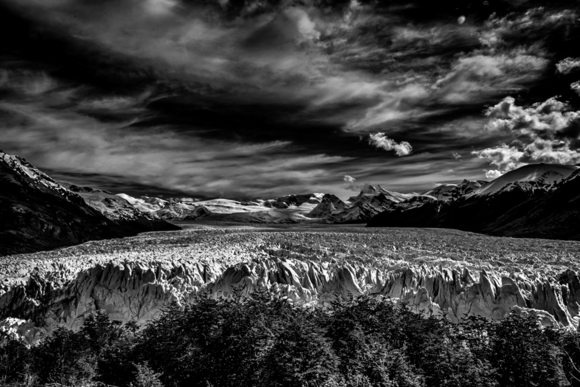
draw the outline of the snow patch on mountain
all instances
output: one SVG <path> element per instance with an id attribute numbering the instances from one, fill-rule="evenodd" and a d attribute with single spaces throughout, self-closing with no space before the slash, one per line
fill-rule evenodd
<path id="1" fill-rule="evenodd" d="M 500 191 L 509 184 L 519 182 L 536 182 L 543 185 L 550 185 L 561 181 L 569 176 L 579 168 L 575 166 L 555 164 L 547 164 L 542 163 L 527 165 L 505 174 L 492 181 L 488 184 L 475 192 L 475 195 L 487 195 L 494 194 Z"/>
<path id="2" fill-rule="evenodd" d="M 476 180 L 467 180 L 467 179 L 458 184 L 440 184 L 431 190 L 427 191 L 424 195 L 430 196 L 442 201 L 451 201 L 463 196 L 468 195 L 482 188 L 488 184 L 488 181 Z"/>

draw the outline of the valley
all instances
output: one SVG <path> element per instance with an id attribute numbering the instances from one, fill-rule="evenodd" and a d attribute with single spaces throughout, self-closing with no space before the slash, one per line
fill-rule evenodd
<path id="1" fill-rule="evenodd" d="M 0 330 L 33 345 L 41 342 L 60 327 L 78 330 L 94 312 L 103 312 L 112 320 L 124 323 L 134 321 L 141 326 L 157 319 L 170 304 L 183 306 L 200 297 L 218 300 L 246 297 L 257 292 L 287 299 L 297 306 L 317 305 L 326 308 L 331 302 L 381 295 L 407 305 L 416 313 L 457 323 L 472 315 L 499 321 L 511 313 L 535 318 L 542 326 L 576 330 L 580 321 L 580 244 L 577 240 L 576 220 L 578 171 L 576 167 L 541 164 L 525 166 L 489 182 L 465 180 L 457 184 L 442 184 L 424 193 L 396 193 L 379 186 L 363 185 L 359 193 L 344 201 L 334 195 L 320 193 L 292 194 L 272 199 L 253 200 L 135 197 L 94 188 L 60 184 L 21 158 L 0 152 L 0 176 L 5 189 L 0 192 L 0 280 Z"/>

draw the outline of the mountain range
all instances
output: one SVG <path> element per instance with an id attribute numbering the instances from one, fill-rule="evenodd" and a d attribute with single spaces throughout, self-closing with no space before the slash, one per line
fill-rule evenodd
<path id="1" fill-rule="evenodd" d="M 146 231 L 180 229 L 171 222 L 188 221 L 255 223 L 325 223 L 329 224 L 366 223 L 370 227 L 423 227 L 450 228 L 502 236 L 568 239 L 580 239 L 580 232 L 577 228 L 580 203 L 580 173 L 575 166 L 551 164 L 532 164 L 512 171 L 490 182 L 479 180 L 465 180 L 457 184 L 441 184 L 424 193 L 400 193 L 387 190 L 380 186 L 364 185 L 359 194 L 344 201 L 332 194 L 312 193 L 249 201 L 239 201 L 222 198 L 207 200 L 191 198 L 161 198 L 144 196 L 139 198 L 87 187 L 67 186 L 56 181 L 21 158 L 0 152 L 0 219 L 0 255 L 37 251 L 81 243 L 90 240 L 129 236 Z"/>
<path id="2" fill-rule="evenodd" d="M 141 212 L 136 209 L 123 199 L 109 192 L 87 189 L 67 188 L 33 166 L 21 157 L 9 155 L 0 150 L 0 255 L 39 251 L 81 243 L 90 240 L 129 236 L 145 231 L 179 229 L 175 225 Z"/>
<path id="3" fill-rule="evenodd" d="M 367 227 L 426 227 L 451 228 L 501 236 L 580 240 L 580 232 L 578 224 L 580 212 L 580 171 L 574 166 L 547 164 L 534 164 L 524 166 L 508 173 L 472 191 L 449 200 L 416 198 L 391 207 L 369 221 Z"/>
<path id="4" fill-rule="evenodd" d="M 171 199 L 166 200 L 147 196 L 135 198 L 125 194 L 118 194 L 132 204 L 141 211 L 161 218 L 174 221 L 185 220 L 224 221 L 256 223 L 364 223 L 396 203 L 403 202 L 420 194 L 405 194 L 389 191 L 379 186 L 365 185 L 359 194 L 344 201 L 332 194 L 314 193 L 295 195 L 294 194 L 272 199 L 259 199 L 244 202 L 228 199 L 196 200 L 191 198 Z"/>

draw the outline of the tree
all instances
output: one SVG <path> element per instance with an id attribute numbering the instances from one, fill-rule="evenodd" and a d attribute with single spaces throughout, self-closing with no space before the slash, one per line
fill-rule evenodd
<path id="1" fill-rule="evenodd" d="M 28 364 L 30 360 L 29 352 L 25 344 L 21 340 L 14 338 L 2 331 L 0 331 L 0 385 L 19 382 L 22 381 L 27 369 Z"/>
<path id="2" fill-rule="evenodd" d="M 314 386 L 320 386 L 330 379 L 337 373 L 339 361 L 332 349 L 330 342 L 325 337 L 325 331 L 315 323 L 314 318 L 307 312 L 297 313 L 290 317 L 290 321 L 283 331 L 278 334 L 273 345 L 264 361 L 264 377 L 260 386 L 286 386 L 291 387 Z"/>
<path id="3" fill-rule="evenodd" d="M 141 364 L 134 364 L 137 370 L 134 383 L 130 383 L 130 387 L 164 387 L 160 379 L 161 374 L 155 372 L 145 363 Z"/>
<path id="4" fill-rule="evenodd" d="M 556 344 L 557 332 L 549 328 L 542 329 L 533 317 L 523 317 L 516 315 L 508 315 L 507 317 L 491 326 L 490 335 L 491 346 L 490 361 L 497 373 L 497 379 L 501 387 L 540 386 L 550 387 L 555 386 L 565 386 L 569 384 L 565 377 L 562 364 L 563 352 Z"/>
<path id="5" fill-rule="evenodd" d="M 96 367 L 97 359 L 93 352 L 89 348 L 88 343 L 84 335 L 62 328 L 58 328 L 53 334 L 36 347 L 31 350 L 31 360 L 32 370 L 37 376 L 40 383 L 58 383 L 64 385 L 82 385 L 87 384 L 92 381 L 96 374 Z"/>

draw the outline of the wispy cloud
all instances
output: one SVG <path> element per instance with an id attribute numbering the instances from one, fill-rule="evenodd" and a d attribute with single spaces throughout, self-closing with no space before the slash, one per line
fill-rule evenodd
<path id="1" fill-rule="evenodd" d="M 538 56 L 525 53 L 520 53 L 516 51 L 508 54 L 478 55 L 460 58 L 450 72 L 436 82 L 434 87 L 444 100 L 450 102 L 473 102 L 473 98 L 486 98 L 499 92 L 511 90 L 539 76 L 540 72 L 546 67 L 548 60 Z"/>
<path id="2" fill-rule="evenodd" d="M 286 152 L 292 145 L 288 142 L 275 142 L 251 144 L 206 140 L 189 135 L 185 136 L 163 127 L 133 130 L 126 126 L 121 133 L 117 125 L 105 125 L 90 118 L 71 113 L 54 112 L 40 107 L 0 104 L 0 111 L 11 114 L 13 119 L 0 133 L 0 142 L 8 150 L 25 155 L 33 162 L 51 169 L 67 172 L 79 172 L 118 176 L 131 179 L 137 183 L 160 186 L 194 194 L 213 194 L 255 196 L 281 193 L 287 190 L 305 190 L 324 182 L 328 166 L 348 159 L 323 155 L 301 156 Z M 26 130 L 16 121 L 25 122 Z"/>
<path id="3" fill-rule="evenodd" d="M 79 98 L 73 91 L 64 89 L 52 80 L 48 83 L 58 86 L 33 93 L 35 98 L 30 98 L 28 91 L 45 77 L 12 78 L 21 90 L 21 101 L 14 97 L 14 102 L 0 102 L 0 112 L 5 120 L 0 135 L 0 142 L 5 150 L 24 155 L 34 163 L 53 170 L 64 172 L 101 174 L 107 176 L 116 175 L 124 179 L 131 179 L 136 183 L 165 187 L 184 192 L 209 195 L 218 193 L 249 196 L 281 194 L 288 189 L 301 191 L 320 184 L 324 185 L 328 167 L 349 159 L 344 157 L 328 156 L 323 154 L 299 155 L 292 152 L 292 142 L 280 141 L 257 143 L 245 143 L 204 139 L 187 133 L 181 133 L 169 127 L 157 126 L 142 128 L 135 126 L 135 119 L 123 122 L 118 121 L 106 123 L 84 114 L 88 108 L 117 109 L 119 103 L 132 110 L 142 103 L 143 95 L 94 100 L 82 100 L 72 103 Z M 62 105 L 65 101 L 64 96 L 68 96 L 67 109 L 59 109 L 51 104 L 51 99 L 38 94 L 51 93 L 53 89 L 58 89 Z"/>
<path id="4" fill-rule="evenodd" d="M 464 177 L 492 177 L 524 163 L 536 161 L 577 163 L 579 108 L 574 106 L 577 88 L 574 76 L 580 52 L 576 52 L 573 36 L 578 30 L 575 8 L 535 8 L 526 2 L 469 8 L 454 3 L 376 2 L 327 2 L 135 0 L 102 1 L 52 0 L 0 0 L 2 4 L 30 24 L 14 37 L 37 45 L 2 51 L 7 60 L 0 62 L 0 111 L 5 125 L 0 131 L 2 147 L 22 154 L 41 166 L 81 174 L 122 175 L 138 183 L 218 195 L 234 193 L 249 196 L 307 190 L 347 192 L 341 178 L 345 175 L 403 190 L 416 189 Z M 526 89 L 525 100 L 504 99 Z M 554 93 L 545 89 L 564 82 Z M 546 98 L 567 93 L 563 98 Z"/>
<path id="5" fill-rule="evenodd" d="M 243 16 L 232 20 L 222 17 L 232 6 L 225 1 L 221 6 L 187 5 L 176 0 L 162 0 L 103 2 L 97 6 L 69 0 L 49 1 L 23 0 L 19 5 L 34 17 L 41 15 L 55 28 L 60 28 L 77 37 L 139 61 L 183 82 L 201 82 L 245 99 L 264 99 L 296 102 L 316 110 L 329 105 L 343 104 L 343 111 L 340 117 L 345 129 L 361 131 L 389 122 L 430 115 L 425 102 L 464 103 L 516 88 L 537 76 L 547 62 L 537 55 L 541 50 L 532 50 L 535 54 L 503 48 L 499 53 L 492 50 L 477 49 L 476 28 L 451 23 L 434 26 L 414 25 L 401 26 L 397 16 L 385 14 L 376 15 L 374 8 L 353 2 L 350 6 L 323 11 L 314 5 L 272 7 L 264 3 L 248 3 L 238 13 Z M 436 52 L 464 43 L 477 50 L 460 58 L 449 69 L 449 58 Z M 383 43 L 367 32 L 370 25 L 380 26 L 391 42 Z M 400 84 L 401 71 L 416 73 L 415 82 Z M 507 20 L 485 27 L 490 30 L 515 28 Z M 336 120 L 325 111 L 318 119 Z M 430 54 L 426 61 L 422 58 L 425 50 Z M 377 72 L 382 67 L 390 71 Z"/>

